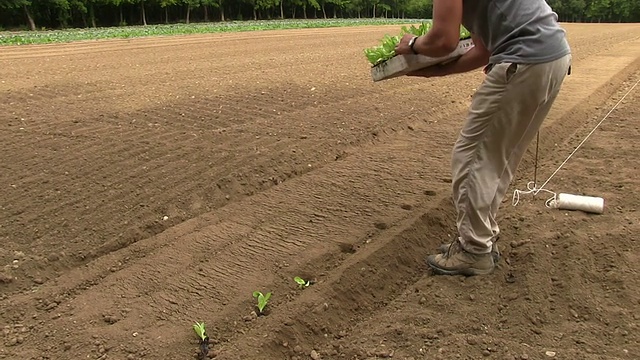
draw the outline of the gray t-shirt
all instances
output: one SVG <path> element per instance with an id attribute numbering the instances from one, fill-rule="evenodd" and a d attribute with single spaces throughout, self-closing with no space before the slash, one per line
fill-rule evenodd
<path id="1" fill-rule="evenodd" d="M 463 0 L 463 24 L 467 29 L 481 38 L 491 53 L 490 63 L 510 62 L 523 63 L 541 63 L 555 60 L 571 53 L 564 31 L 557 22 L 557 15 L 544 0 Z"/>

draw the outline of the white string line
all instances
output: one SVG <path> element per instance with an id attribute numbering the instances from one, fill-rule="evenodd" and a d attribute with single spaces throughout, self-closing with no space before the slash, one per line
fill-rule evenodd
<path id="1" fill-rule="evenodd" d="M 540 187 L 536 193 L 543 189 L 544 187 L 557 173 L 568 161 L 577 151 L 588 139 L 619 105 L 635 88 L 640 82 L 640 78 L 629 90 L 614 106 L 582 141 L 554 172 L 544 184 Z"/>
<path id="2" fill-rule="evenodd" d="M 598 128 L 609 116 L 636 87 L 640 82 L 640 78 L 627 92 L 612 108 L 599 122 L 591 131 L 570 154 L 543 184 L 543 185 L 536 189 L 535 187 L 531 187 L 531 182 L 527 184 L 528 191 L 525 193 L 532 193 L 536 196 L 548 183 L 562 168 L 571 158 L 577 151 L 589 138 Z M 519 195 L 521 191 L 515 189 L 514 196 L 514 206 L 519 202 Z M 555 193 L 548 190 L 544 189 L 544 191 L 554 194 L 554 198 L 547 200 L 547 206 L 555 197 Z M 515 200 L 517 194 L 518 199 Z"/>

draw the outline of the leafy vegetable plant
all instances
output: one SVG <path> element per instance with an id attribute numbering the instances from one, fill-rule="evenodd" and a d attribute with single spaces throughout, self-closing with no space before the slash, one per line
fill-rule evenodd
<path id="1" fill-rule="evenodd" d="M 206 338 L 207 337 L 205 327 L 205 323 L 203 322 L 204 323 L 195 322 L 197 323 L 193 325 L 193 328 L 196 333 L 203 342 Z"/>
<path id="2" fill-rule="evenodd" d="M 254 291 L 253 296 L 253 297 L 258 299 L 258 305 L 257 305 L 260 312 L 261 313 L 263 313 L 263 311 L 267 304 L 271 296 L 271 292 L 268 292 L 266 295 L 259 291 Z"/>
<path id="3" fill-rule="evenodd" d="M 194 330 L 200 339 L 200 350 L 199 359 L 206 359 L 208 354 L 209 348 L 209 338 L 206 332 L 205 327 L 205 323 L 196 322 L 193 326 Z"/>
<path id="4" fill-rule="evenodd" d="M 427 22 L 423 22 L 417 27 L 414 25 L 408 28 L 405 26 L 402 27 L 399 35 L 394 36 L 386 35 L 381 39 L 381 44 L 377 46 L 371 47 L 364 50 L 365 55 L 369 61 L 373 66 L 377 65 L 394 57 L 395 55 L 395 48 L 405 34 L 411 34 L 417 36 L 421 36 L 427 34 L 433 24 L 429 21 Z M 469 31 L 461 25 L 460 32 L 460 40 L 468 39 L 471 35 Z"/>
<path id="5" fill-rule="evenodd" d="M 310 281 L 306 281 L 300 277 L 296 276 L 294 279 L 294 282 L 295 280 L 297 284 L 298 283 L 300 288 L 308 287 L 310 285 Z"/>

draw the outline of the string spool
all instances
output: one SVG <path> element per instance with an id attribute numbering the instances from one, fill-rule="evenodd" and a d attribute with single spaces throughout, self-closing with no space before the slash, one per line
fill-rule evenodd
<path id="1" fill-rule="evenodd" d="M 604 213 L 605 204 L 604 199 L 598 197 L 584 196 L 561 193 L 558 195 L 544 188 L 571 158 L 577 151 L 597 129 L 620 104 L 640 83 L 640 78 L 600 121 L 560 165 L 542 185 L 538 188 L 535 181 L 531 182 L 527 185 L 528 191 L 515 190 L 513 196 L 513 207 L 518 204 L 521 193 L 537 195 L 540 191 L 544 191 L 555 195 L 546 201 L 546 206 L 551 208 L 573 210 L 579 210 L 599 214 Z M 538 147 L 536 141 L 536 159 L 534 177 L 535 179 L 537 172 L 537 152 Z"/>
<path id="2" fill-rule="evenodd" d="M 603 198 L 590 196 L 576 195 L 564 193 L 559 193 L 557 196 L 549 201 L 548 206 L 555 209 L 576 210 L 583 211 L 589 213 L 601 214 L 604 212 L 605 202 Z"/>

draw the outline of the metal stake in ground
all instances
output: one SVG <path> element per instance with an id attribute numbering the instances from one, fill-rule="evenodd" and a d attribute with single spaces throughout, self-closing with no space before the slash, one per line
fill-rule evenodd
<path id="1" fill-rule="evenodd" d="M 534 166 L 534 189 L 538 188 L 537 187 L 537 178 L 538 160 L 539 140 L 539 131 L 537 132 L 536 141 L 535 155 Z M 533 193 L 533 197 L 535 200 L 535 193 Z"/>

